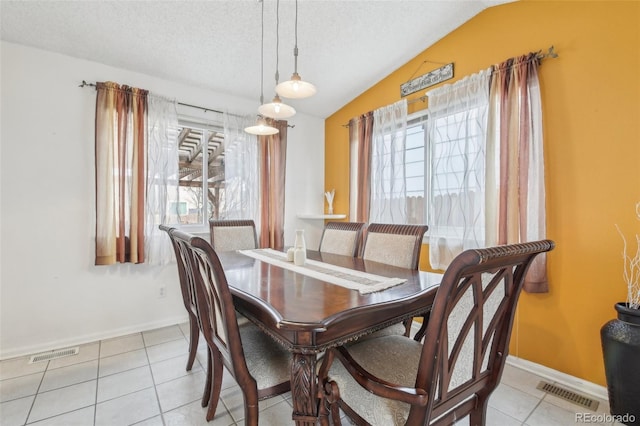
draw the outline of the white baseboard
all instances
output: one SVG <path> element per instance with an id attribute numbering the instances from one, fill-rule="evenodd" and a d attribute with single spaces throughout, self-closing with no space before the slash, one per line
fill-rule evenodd
<path id="1" fill-rule="evenodd" d="M 585 380 L 569 375 L 539 364 L 520 358 L 509 355 L 506 361 L 507 364 L 527 371 L 552 381 L 569 387 L 573 389 L 597 398 L 601 400 L 608 401 L 608 395 L 607 388 Z"/>
<path id="2" fill-rule="evenodd" d="M 76 346 L 90 343 L 101 340 L 124 336 L 129 334 L 141 332 L 169 326 L 186 322 L 188 322 L 188 316 L 176 316 L 157 321 L 146 323 L 99 332 L 71 338 L 47 342 L 43 344 L 37 344 L 0 351 L 0 360 L 2 360 L 64 348 L 71 346 Z"/>

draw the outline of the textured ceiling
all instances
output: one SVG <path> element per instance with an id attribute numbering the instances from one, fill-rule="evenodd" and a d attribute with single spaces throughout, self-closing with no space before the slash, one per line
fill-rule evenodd
<path id="1" fill-rule="evenodd" d="M 257 107 L 260 95 L 260 30 L 261 2 L 253 0 L 160 1 L 0 1 L 1 40 L 35 47 L 196 86 L 255 100 Z M 288 102 L 301 112 L 325 118 L 428 47 L 487 7 L 508 2 L 513 0 L 387 0 L 300 0 L 298 4 L 298 73 L 318 87 L 318 93 L 312 98 Z M 279 6 L 279 63 L 280 81 L 288 80 L 294 69 L 293 59 L 295 6 L 294 0 L 281 0 Z M 265 0 L 264 73 L 264 96 L 266 102 L 274 96 L 276 61 L 276 0 Z"/>

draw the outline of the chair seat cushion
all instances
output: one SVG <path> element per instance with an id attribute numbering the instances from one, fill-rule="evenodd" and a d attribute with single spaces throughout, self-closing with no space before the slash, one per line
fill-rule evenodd
<path id="1" fill-rule="evenodd" d="M 246 363 L 250 373 L 256 381 L 258 389 L 264 389 L 290 380 L 291 368 L 291 354 L 259 328 L 252 323 L 248 322 L 240 327 L 240 332 Z"/>
<path id="2" fill-rule="evenodd" d="M 381 337 L 372 338 L 350 345 L 347 349 L 356 362 L 373 375 L 386 381 L 411 388 L 414 387 L 422 349 L 422 345 L 412 339 L 399 335 L 389 335 Z M 346 370 L 340 361 L 335 359 L 328 374 L 330 380 L 334 380 L 338 385 L 342 400 L 372 425 L 404 425 L 409 414 L 410 404 L 379 397 L 366 390 L 358 384 Z M 396 359 L 398 362 L 389 362 Z"/>

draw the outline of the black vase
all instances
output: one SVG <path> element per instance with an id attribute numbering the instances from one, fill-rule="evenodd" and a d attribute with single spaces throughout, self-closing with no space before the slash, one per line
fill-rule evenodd
<path id="1" fill-rule="evenodd" d="M 640 425 L 640 309 L 629 308 L 627 303 L 616 303 L 615 308 L 619 317 L 608 322 L 601 328 L 601 337 L 607 386 L 609 399 L 610 412 L 618 422 L 630 425 Z"/>

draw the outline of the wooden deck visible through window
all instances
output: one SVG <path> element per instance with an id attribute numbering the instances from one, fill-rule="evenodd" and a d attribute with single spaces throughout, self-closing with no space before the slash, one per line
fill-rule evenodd
<path id="1" fill-rule="evenodd" d="M 178 217 L 178 223 L 203 223 L 205 214 L 207 220 L 212 218 L 217 220 L 221 201 L 221 192 L 224 188 L 224 134 L 219 131 L 208 129 L 208 130 L 186 127 L 181 128 L 178 137 L 179 169 L 179 198 L 176 202 L 174 211 Z M 209 205 L 204 209 L 205 197 L 202 196 L 203 186 L 203 179 L 206 179 L 206 199 Z M 206 152 L 202 149 L 206 146 Z"/>

